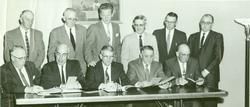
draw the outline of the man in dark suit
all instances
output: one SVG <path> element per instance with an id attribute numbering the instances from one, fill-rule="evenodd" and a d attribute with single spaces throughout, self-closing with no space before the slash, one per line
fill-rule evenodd
<path id="1" fill-rule="evenodd" d="M 217 89 L 218 88 L 218 84 L 220 80 L 220 73 L 219 66 L 221 61 L 223 57 L 224 50 L 223 35 L 220 33 L 213 31 L 212 28 L 214 21 L 214 17 L 210 14 L 206 14 L 202 16 L 202 17 L 199 24 L 200 28 L 200 32 L 195 33 L 190 35 L 188 42 L 189 45 L 191 50 L 191 56 L 198 59 L 201 70 L 201 73 L 202 75 L 205 79 L 205 86 L 210 87 L 208 88 L 213 88 Z M 206 106 L 211 107 L 216 107 L 217 105 L 218 104 L 207 103 L 208 105 Z"/>
<path id="2" fill-rule="evenodd" d="M 123 66 L 121 63 L 115 62 L 113 60 L 114 55 L 114 51 L 113 47 L 109 45 L 105 45 L 101 50 L 100 55 L 100 61 L 98 61 L 94 67 L 90 66 L 88 69 L 86 76 L 86 85 L 88 90 L 99 90 L 97 89 L 103 90 L 107 89 L 110 87 L 116 87 L 117 85 L 117 84 L 122 86 L 131 84 L 130 83 L 129 80 L 126 75 L 124 71 Z M 97 104 L 88 104 L 88 107 L 92 106 L 95 107 L 120 107 L 124 106 L 124 104 L 104 103 L 99 103 Z"/>
<path id="3" fill-rule="evenodd" d="M 88 64 L 88 65 L 93 66 L 99 61 L 99 53 L 101 49 L 104 45 L 109 45 L 113 46 L 114 50 L 114 61 L 119 62 L 121 62 L 121 56 L 120 58 L 121 52 L 121 42 L 120 29 L 118 24 L 111 22 L 111 19 L 114 13 L 114 9 L 112 4 L 108 3 L 105 3 L 101 4 L 98 10 L 100 21 L 94 24 L 90 25 L 87 31 L 87 40 L 85 58 Z"/>
<path id="4" fill-rule="evenodd" d="M 91 90 L 95 90 L 100 89 L 103 87 L 105 87 L 105 84 L 111 82 L 118 83 L 121 85 L 126 85 L 130 84 L 129 80 L 126 75 L 124 71 L 123 66 L 121 63 L 114 62 L 113 59 L 114 51 L 112 46 L 106 45 L 101 49 L 101 53 L 100 56 L 101 60 L 97 62 L 95 66 L 94 67 L 90 67 L 86 75 L 86 84 L 88 89 Z"/>
<path id="5" fill-rule="evenodd" d="M 189 57 L 190 53 L 190 50 L 187 44 L 183 43 L 178 46 L 178 49 L 176 53 L 176 57 L 171 58 L 165 61 L 165 72 L 166 72 L 168 77 L 174 76 L 176 79 L 176 81 L 172 83 L 175 85 L 180 85 L 184 86 L 193 87 L 196 85 L 203 85 L 204 81 L 200 73 L 199 64 L 197 60 L 191 57 Z M 184 103 L 183 103 L 185 107 L 200 107 L 200 103 L 197 102 L 199 101 L 194 100 L 192 101 L 184 101 Z"/>
<path id="6" fill-rule="evenodd" d="M 24 47 L 27 54 L 27 61 L 30 61 L 34 63 L 36 67 L 36 68 L 40 69 L 42 63 L 43 63 L 45 56 L 45 48 L 43 40 L 43 36 L 41 31 L 34 29 L 31 28 L 33 23 L 34 17 L 34 15 L 32 11 L 28 10 L 23 10 L 20 16 L 19 22 L 20 26 L 19 27 L 7 32 L 6 33 L 4 37 L 4 59 L 5 63 L 9 62 L 11 60 L 9 50 L 13 48 L 16 44 L 17 45 Z"/>
<path id="7" fill-rule="evenodd" d="M 40 84 L 46 89 L 50 88 L 63 86 L 66 84 L 69 77 L 77 77 L 75 82 L 70 84 L 65 85 L 72 85 L 72 87 L 70 86 L 66 87 L 69 88 L 83 88 L 84 82 L 84 77 L 82 71 L 81 73 L 81 68 L 80 63 L 76 60 L 68 60 L 69 49 L 67 45 L 65 44 L 59 44 L 55 51 L 55 56 L 56 60 L 48 63 L 44 65 L 41 75 L 41 80 Z"/>
<path id="8" fill-rule="evenodd" d="M 56 47 L 60 44 L 66 44 L 69 48 L 68 59 L 74 60 L 78 60 L 80 62 L 81 68 L 81 69 L 85 76 L 86 70 L 86 63 L 84 58 L 85 54 L 86 38 L 86 28 L 80 25 L 76 24 L 77 19 L 76 14 L 76 10 L 72 8 L 67 8 L 63 13 L 63 17 L 62 19 L 64 23 L 64 25 L 58 27 L 52 30 L 50 34 L 48 48 L 48 61 L 51 62 L 55 60 L 54 52 L 55 52 Z"/>
<path id="9" fill-rule="evenodd" d="M 35 67 L 34 63 L 27 61 L 26 60 L 27 57 L 26 52 L 24 48 L 20 46 L 14 46 L 10 51 L 10 55 L 11 61 L 1 66 L 1 83 L 3 90 L 4 93 L 36 93 L 43 90 L 43 88 L 39 86 L 38 85 L 40 81 L 40 74 L 39 70 Z"/>
<path id="10" fill-rule="evenodd" d="M 176 55 L 175 53 L 177 49 L 178 44 L 185 42 L 187 42 L 186 34 L 182 31 L 179 30 L 175 28 L 177 23 L 178 17 L 176 13 L 172 12 L 169 12 L 165 18 L 164 24 L 164 28 L 162 29 L 155 30 L 153 33 L 156 37 L 159 53 L 159 61 L 163 64 L 165 61 L 166 60 L 175 56 Z"/>

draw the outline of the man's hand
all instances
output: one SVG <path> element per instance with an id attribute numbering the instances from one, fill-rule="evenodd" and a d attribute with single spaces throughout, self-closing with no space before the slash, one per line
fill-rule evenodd
<path id="1" fill-rule="evenodd" d="M 24 93 L 37 93 L 44 90 L 43 87 L 36 85 L 35 85 L 31 87 L 26 87 L 24 91 L 26 92 Z"/>
<path id="2" fill-rule="evenodd" d="M 135 85 L 135 87 L 146 87 L 154 85 L 152 82 L 146 81 L 142 81 L 144 82 L 137 82 Z"/>
<path id="3" fill-rule="evenodd" d="M 69 83 L 71 84 L 66 84 L 65 88 L 72 89 L 81 89 L 82 88 L 79 82 L 78 81 L 74 81 L 74 82 Z"/>
<path id="4" fill-rule="evenodd" d="M 204 79 L 202 78 L 198 78 L 198 80 L 196 80 L 196 85 L 200 85 L 199 86 L 204 84 Z"/>
<path id="5" fill-rule="evenodd" d="M 171 87 L 173 85 L 169 82 L 166 83 L 158 86 L 162 89 L 166 89 Z"/>
<path id="6" fill-rule="evenodd" d="M 204 78 L 210 73 L 207 69 L 204 69 L 201 73 Z"/>
<path id="7" fill-rule="evenodd" d="M 180 77 L 182 78 L 177 78 L 176 81 L 176 85 L 184 85 L 188 83 L 188 81 L 184 78 Z"/>
<path id="8" fill-rule="evenodd" d="M 89 66 L 93 66 L 94 67 L 95 66 L 97 62 L 96 61 L 92 61 L 88 64 L 88 68 Z"/>

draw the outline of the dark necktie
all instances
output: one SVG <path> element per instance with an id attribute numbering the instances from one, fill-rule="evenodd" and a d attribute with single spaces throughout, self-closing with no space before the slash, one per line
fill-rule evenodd
<path id="1" fill-rule="evenodd" d="M 201 40 L 200 47 L 201 49 L 203 46 L 204 41 L 205 37 L 205 33 L 204 32 Z"/>
<path id="2" fill-rule="evenodd" d="M 29 44 L 29 40 L 27 34 L 27 32 L 25 32 L 25 40 L 27 52 L 27 59 L 29 56 L 29 48 L 30 50 Z"/>
<path id="3" fill-rule="evenodd" d="M 139 35 L 139 44 L 140 52 L 141 52 L 143 45 L 142 39 L 142 35 Z"/>
<path id="4" fill-rule="evenodd" d="M 109 81 L 108 68 L 109 67 L 106 67 L 105 74 L 105 83 L 108 83 Z"/>
<path id="5" fill-rule="evenodd" d="M 64 84 L 66 83 L 64 73 L 63 64 L 61 67 L 61 77 L 62 75 L 61 79 L 61 83 Z"/>
<path id="6" fill-rule="evenodd" d="M 75 51 L 75 40 L 71 30 L 71 27 L 70 29 L 70 38 L 72 45 Z"/>
<path id="7" fill-rule="evenodd" d="M 19 73 L 24 84 L 24 86 L 29 86 L 29 85 L 26 79 L 25 78 L 24 74 L 21 72 L 21 69 L 19 69 Z"/>

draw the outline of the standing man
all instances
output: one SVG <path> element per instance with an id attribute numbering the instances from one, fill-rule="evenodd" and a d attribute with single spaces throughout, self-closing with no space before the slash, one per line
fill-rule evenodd
<path id="1" fill-rule="evenodd" d="M 81 68 L 83 73 L 85 74 L 86 70 L 86 63 L 84 58 L 85 54 L 83 53 L 85 53 L 86 33 L 86 28 L 80 25 L 76 24 L 77 19 L 76 14 L 76 10 L 72 8 L 67 8 L 63 13 L 63 17 L 62 19 L 64 23 L 64 25 L 58 27 L 52 30 L 50 34 L 48 48 L 48 61 L 51 62 L 55 60 L 54 51 L 55 53 L 56 47 L 60 44 L 66 44 L 69 48 L 68 59 L 77 60 L 80 62 Z"/>
<path id="2" fill-rule="evenodd" d="M 164 23 L 164 28 L 162 29 L 158 29 L 153 32 L 153 36 L 154 34 L 156 38 L 159 51 L 159 60 L 163 65 L 165 61 L 166 60 L 176 56 L 175 52 L 176 52 L 178 44 L 183 43 L 183 42 L 186 43 L 187 41 L 186 34 L 182 31 L 179 30 L 175 28 L 178 20 L 178 17 L 176 13 L 172 12 L 171 12 L 167 14 L 167 17 L 166 15 L 163 25 Z"/>
<path id="3" fill-rule="evenodd" d="M 19 27 L 7 32 L 6 33 L 4 37 L 4 59 L 5 63 L 9 62 L 11 60 L 9 50 L 13 48 L 16 45 L 23 46 L 27 54 L 27 61 L 30 61 L 34 63 L 36 67 L 36 68 L 40 69 L 45 57 L 45 48 L 43 40 L 43 35 L 41 31 L 34 29 L 32 29 L 32 27 L 34 19 L 34 15 L 32 11 L 30 10 L 23 10 L 21 14 L 20 15 L 19 23 L 20 25 Z"/>
<path id="4" fill-rule="evenodd" d="M 205 78 L 205 86 L 212 88 L 218 89 L 218 84 L 220 80 L 220 70 L 219 66 L 221 61 L 223 57 L 224 50 L 223 35 L 220 33 L 216 32 L 212 30 L 212 27 L 214 23 L 214 17 L 210 14 L 206 14 L 202 16 L 202 17 L 199 24 L 200 28 L 200 32 L 195 33 L 191 35 L 190 36 L 188 42 L 189 45 L 191 50 L 191 56 L 198 59 L 200 65 L 201 71 L 202 76 Z M 217 107 L 217 103 L 215 102 L 205 102 L 205 106 L 208 107 Z"/>
<path id="5" fill-rule="evenodd" d="M 153 59 L 156 61 L 159 61 L 158 52 L 157 42 L 156 41 L 155 36 L 152 35 L 146 32 L 145 33 L 146 26 L 147 20 L 146 22 L 146 17 L 142 15 L 137 15 L 133 20 L 133 28 L 135 32 L 126 36 L 123 41 L 122 48 L 121 56 L 122 60 L 122 63 L 125 69 L 126 72 L 128 67 L 127 67 L 129 62 L 138 58 L 141 52 L 142 47 L 148 45 L 152 46 L 154 50 L 154 55 Z"/>
<path id="6" fill-rule="evenodd" d="M 76 80 L 70 84 L 66 84 L 67 88 L 84 88 L 82 87 L 84 84 L 84 77 L 82 72 L 81 71 L 81 67 L 79 62 L 77 61 L 79 60 L 68 60 L 69 50 L 68 46 L 65 44 L 62 44 L 58 45 L 55 51 L 55 56 L 56 60 L 48 63 L 44 65 L 43 70 L 42 68 L 41 80 L 40 84 L 46 89 L 55 87 L 64 86 L 67 82 L 68 78 L 71 77 L 76 78 Z"/>
<path id="7" fill-rule="evenodd" d="M 35 66 L 33 62 L 27 61 L 27 58 L 26 49 L 21 46 L 13 46 L 11 50 L 10 51 L 10 57 L 11 61 L 1 66 L 1 83 L 3 90 L 4 93 L 36 93 L 43 90 L 43 88 L 39 86 L 38 85 L 40 81 L 40 73 L 38 69 Z"/>
<path id="8" fill-rule="evenodd" d="M 98 12 L 100 20 L 98 23 L 90 25 L 87 32 L 86 56 L 85 57 L 88 64 L 89 65 L 94 67 L 99 60 L 99 53 L 101 49 L 104 45 L 112 45 L 110 46 L 114 47 L 114 61 L 119 62 L 120 62 L 121 45 L 120 34 L 120 29 L 118 24 L 114 23 L 111 22 L 111 19 L 114 14 L 114 9 L 112 4 L 108 3 L 105 3 L 101 4 L 98 10 Z"/>

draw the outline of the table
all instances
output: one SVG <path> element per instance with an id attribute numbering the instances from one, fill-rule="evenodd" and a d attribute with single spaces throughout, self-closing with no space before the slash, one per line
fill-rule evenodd
<path id="1" fill-rule="evenodd" d="M 56 104 L 77 103 L 83 103 L 104 102 L 119 102 L 124 101 L 128 102 L 133 101 L 146 101 L 173 100 L 177 100 L 181 101 L 186 99 L 190 99 L 211 98 L 220 98 L 224 97 L 228 95 L 228 92 L 226 91 L 215 89 L 211 89 L 204 87 L 181 87 L 177 86 L 179 87 L 173 87 L 169 89 L 160 89 L 156 87 L 151 87 L 143 89 L 133 89 L 126 91 L 128 92 L 114 93 L 110 93 L 103 91 L 93 91 L 95 92 L 84 91 L 80 93 L 76 93 L 56 94 L 48 95 L 46 96 L 34 94 L 17 94 L 15 95 L 16 101 L 16 105 L 27 105 L 48 104 Z"/>

